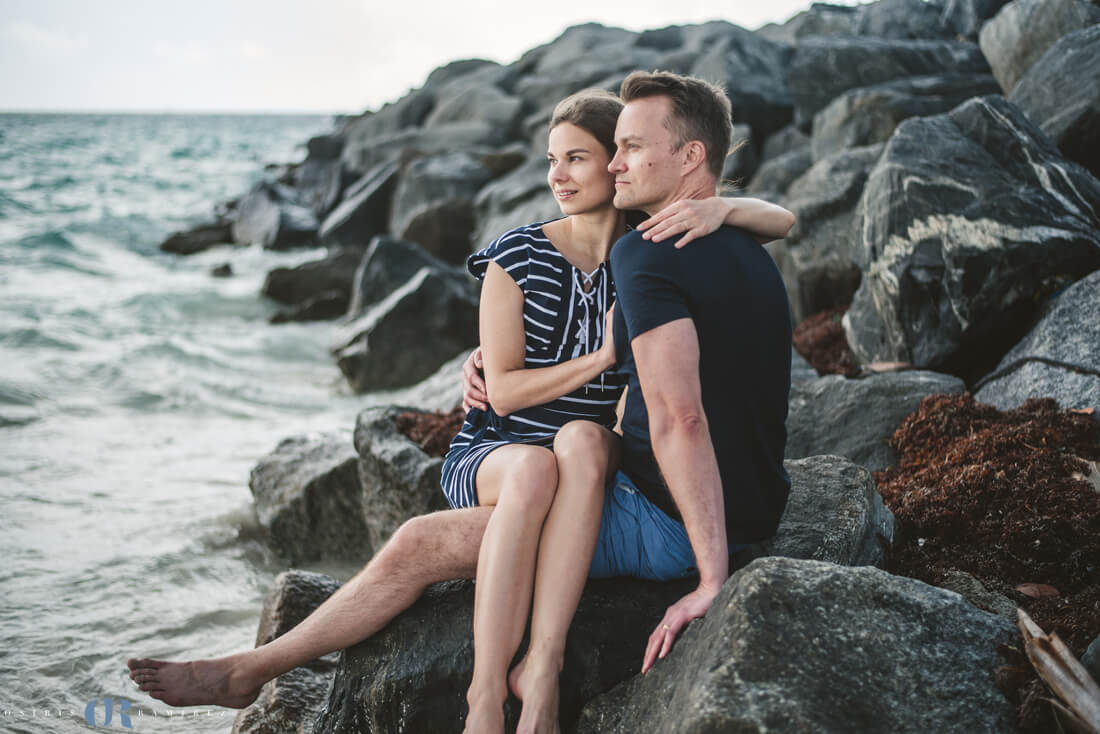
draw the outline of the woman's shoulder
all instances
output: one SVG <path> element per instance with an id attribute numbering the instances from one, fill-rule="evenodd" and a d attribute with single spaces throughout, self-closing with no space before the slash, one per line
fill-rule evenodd
<path id="1" fill-rule="evenodd" d="M 529 260 L 534 257 L 557 253 L 543 229 L 544 222 L 536 222 L 509 230 L 495 239 L 486 247 L 472 254 L 467 261 L 467 268 L 475 277 L 482 278 L 489 261 L 494 261 L 507 267 L 515 262 Z"/>

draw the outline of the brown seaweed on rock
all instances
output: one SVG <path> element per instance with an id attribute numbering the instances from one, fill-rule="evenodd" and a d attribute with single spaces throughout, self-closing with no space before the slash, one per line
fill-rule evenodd
<path id="1" fill-rule="evenodd" d="M 1090 413 L 1059 410 L 1053 399 L 1031 399 L 1015 410 L 1003 412 L 963 395 L 930 395 L 896 431 L 891 442 L 898 454 L 898 467 L 875 473 L 878 488 L 898 521 L 890 571 L 939 585 L 950 570 L 964 571 L 1025 609 L 1043 629 L 1057 633 L 1078 657 L 1100 629 L 1100 495 L 1084 477 L 1089 472 L 1086 462 L 1100 459 L 1100 422 Z M 1010 662 L 1000 675 L 1007 694 L 1018 705 L 1021 732 L 1050 731 L 1055 725 L 1041 684 L 1020 650 L 1008 650 Z M 1057 589 L 1057 596 L 1042 594 L 1033 597 L 1016 590 L 1023 584 L 1043 584 Z"/>
<path id="2" fill-rule="evenodd" d="M 421 450 L 430 456 L 442 458 L 446 455 L 451 441 L 461 428 L 465 414 L 459 407 L 449 412 L 424 412 L 410 411 L 399 414 L 396 418 L 396 428 L 420 446 Z"/>

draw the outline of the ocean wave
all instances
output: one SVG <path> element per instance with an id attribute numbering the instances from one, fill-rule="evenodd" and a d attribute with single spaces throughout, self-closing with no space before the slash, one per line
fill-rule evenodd
<path id="1" fill-rule="evenodd" d="M 77 247 L 74 242 L 66 232 L 55 230 L 50 230 L 23 237 L 14 243 L 17 247 L 21 247 L 31 250 L 52 249 L 70 251 L 76 251 Z"/>

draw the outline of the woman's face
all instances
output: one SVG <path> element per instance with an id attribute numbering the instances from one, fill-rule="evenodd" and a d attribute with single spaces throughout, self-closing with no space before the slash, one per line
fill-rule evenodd
<path id="1" fill-rule="evenodd" d="M 605 149 L 591 133 L 571 123 L 562 122 L 549 132 L 548 158 L 549 166 L 547 179 L 563 213 L 567 215 L 580 214 L 602 208 L 610 208 L 615 194 L 614 177 L 607 170 L 611 159 Z"/>

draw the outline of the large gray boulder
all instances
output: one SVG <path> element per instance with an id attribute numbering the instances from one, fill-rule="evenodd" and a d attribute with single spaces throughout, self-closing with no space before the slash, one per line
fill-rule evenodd
<path id="1" fill-rule="evenodd" d="M 941 22 L 945 27 L 953 29 L 957 35 L 970 40 L 976 40 L 980 31 L 987 21 L 995 15 L 1006 4 L 1007 0 L 948 0 L 944 5 L 941 17 Z"/>
<path id="2" fill-rule="evenodd" d="M 384 235 L 374 238 L 355 269 L 351 291 L 351 300 L 347 313 L 347 320 L 355 319 L 365 314 L 369 308 L 383 300 L 406 283 L 422 269 L 427 267 L 437 271 L 442 275 L 450 273 L 457 284 L 468 287 L 470 278 L 464 269 L 452 268 L 416 244 Z"/>
<path id="3" fill-rule="evenodd" d="M 461 373 L 462 365 L 472 350 L 464 349 L 442 365 L 434 374 L 414 385 L 392 390 L 371 392 L 363 396 L 363 403 L 369 406 L 400 405 L 424 412 L 450 412 L 459 407 L 462 401 Z"/>
<path id="4" fill-rule="evenodd" d="M 841 151 L 820 160 L 789 186 L 783 204 L 796 215 L 796 223 L 781 244 L 787 255 L 780 265 L 792 311 L 792 319 L 796 323 L 811 315 L 831 307 L 848 303 L 861 282 L 861 271 L 858 262 L 858 209 L 865 182 L 883 149 L 882 143 Z"/>
<path id="5" fill-rule="evenodd" d="M 397 430 L 396 417 L 413 408 L 387 405 L 369 408 L 359 413 L 354 433 L 354 447 L 358 455 L 357 470 L 362 490 L 362 504 L 365 511 L 368 539 L 376 548 L 380 548 L 399 526 L 408 519 L 447 507 L 440 483 L 442 459 L 428 456 L 406 435 Z"/>
<path id="6" fill-rule="evenodd" d="M 336 205 L 346 183 L 340 158 L 345 138 L 337 133 L 312 137 L 307 143 L 307 158 L 293 168 L 292 179 L 300 201 L 311 208 L 320 220 Z"/>
<path id="7" fill-rule="evenodd" d="M 187 230 L 174 232 L 161 243 L 160 247 L 162 251 L 180 255 L 191 255 L 222 244 L 233 244 L 232 221 L 218 221 L 212 223 L 202 224 Z"/>
<path id="8" fill-rule="evenodd" d="M 636 45 L 637 34 L 620 28 L 606 27 L 597 23 L 587 23 L 568 28 L 557 38 L 550 43 L 527 52 L 517 64 L 527 72 L 517 81 L 514 91 L 533 109 L 549 109 L 566 96 L 585 87 L 596 86 L 617 92 L 618 82 L 630 70 L 651 68 L 661 54 L 657 49 Z"/>
<path id="9" fill-rule="evenodd" d="M 465 692 L 469 685 L 473 662 L 472 623 L 474 589 L 470 582 L 454 582 L 431 587 L 424 597 L 374 637 L 344 652 L 325 712 L 318 721 L 317 734 L 348 733 L 363 731 L 460 731 L 466 711 Z M 794 487 L 771 552 L 843 563 L 881 563 L 892 532 L 892 518 L 875 489 L 869 472 L 839 457 L 817 457 L 787 464 Z M 584 703 L 637 672 L 647 639 L 667 607 L 696 584 L 695 580 L 664 584 L 625 579 L 588 582 L 567 640 L 561 684 L 562 721 L 567 731 Z M 513 700 L 507 709 L 513 726 L 519 709 Z"/>
<path id="10" fill-rule="evenodd" d="M 352 388 L 358 392 L 399 387 L 416 383 L 432 374 L 440 365 L 461 350 L 477 344 L 477 321 L 478 301 L 471 283 L 458 283 L 451 272 L 425 267 L 399 288 L 357 318 L 338 329 L 333 348 L 339 366 Z"/>
<path id="11" fill-rule="evenodd" d="M 790 152 L 803 149 L 812 142 L 809 136 L 792 123 L 767 137 L 764 142 L 761 155 L 763 162 Z"/>
<path id="12" fill-rule="evenodd" d="M 312 730 L 312 724 L 322 706 L 334 676 L 339 653 L 332 653 L 290 671 L 265 684 L 255 702 L 238 713 L 231 734 L 299 734 Z M 256 648 L 281 636 L 301 622 L 339 588 L 340 582 L 326 575 L 291 569 L 279 575 L 265 600 L 256 640 Z"/>
<path id="13" fill-rule="evenodd" d="M 1011 93 L 1022 76 L 1061 38 L 1067 34 L 1100 22 L 1100 7 L 1083 0 L 1015 0 L 1006 5 L 982 27 L 979 37 L 982 52 L 1006 95 Z"/>
<path id="14" fill-rule="evenodd" d="M 796 14 L 783 24 L 769 23 L 756 30 L 756 33 L 769 40 L 786 43 L 793 45 L 804 38 L 819 36 L 853 36 L 857 8 L 822 2 L 813 2 L 809 8 Z"/>
<path id="15" fill-rule="evenodd" d="M 1006 620 L 973 607 L 957 594 L 873 568 L 851 568 L 813 561 L 761 558 L 732 576 L 706 616 L 690 625 L 670 654 L 644 676 L 639 675 L 585 706 L 576 732 L 606 734 L 714 732 L 913 732 L 1006 732 L 1015 730 L 1015 709 L 998 688 L 994 672 L 1005 663 L 997 649 L 1016 640 L 1015 628 Z"/>
<path id="16" fill-rule="evenodd" d="M 972 97 L 999 93 L 999 85 L 990 74 L 965 74 L 954 73 L 897 80 L 878 85 L 850 90 L 837 97 L 813 118 L 812 148 L 815 161 L 843 149 L 887 141 L 900 122 L 911 117 L 926 116 L 946 112 Z"/>
<path id="17" fill-rule="evenodd" d="M 765 546 L 767 555 L 819 560 L 846 565 L 884 565 L 893 540 L 895 526 L 893 514 L 884 504 L 869 470 L 843 457 L 825 455 L 785 461 L 784 465 L 791 479 L 791 492 L 776 534 Z"/>
<path id="18" fill-rule="evenodd" d="M 314 242 L 318 229 L 318 221 L 313 211 L 296 200 L 296 191 L 284 185 L 265 181 L 257 184 L 242 200 L 237 209 L 232 227 L 233 240 L 240 245 L 258 244 L 268 249 L 286 249 L 308 245 Z"/>
<path id="19" fill-rule="evenodd" d="M 319 298 L 333 296 L 343 301 L 343 306 L 337 316 L 347 308 L 356 267 L 362 259 L 362 251 L 334 248 L 318 260 L 312 260 L 293 267 L 279 267 L 267 273 L 261 293 L 279 303 L 295 306 L 305 305 Z"/>
<path id="20" fill-rule="evenodd" d="M 418 243 L 431 254 L 449 263 L 462 264 L 471 251 L 471 234 L 475 226 L 473 202 L 477 191 L 493 177 L 491 171 L 473 154 L 461 151 L 416 159 L 408 163 L 400 174 L 392 205 L 389 229 L 395 236 Z"/>
<path id="21" fill-rule="evenodd" d="M 746 190 L 748 194 L 760 196 L 766 199 L 784 195 L 792 183 L 805 173 L 813 163 L 811 147 L 808 143 L 801 147 L 768 159 L 761 164 L 752 177 Z"/>
<path id="22" fill-rule="evenodd" d="M 935 39 L 953 39 L 956 35 L 954 29 L 944 25 L 942 21 L 943 5 L 938 1 L 930 2 L 926 0 L 879 0 L 858 6 L 853 24 L 855 35 L 862 36 L 870 36 L 898 40 Z"/>
<path id="23" fill-rule="evenodd" d="M 788 84 L 795 107 L 795 123 L 808 130 L 815 114 L 845 91 L 907 77 L 951 73 L 989 73 L 989 68 L 977 45 L 963 41 L 897 41 L 872 38 L 810 38 L 799 44 L 788 68 Z"/>
<path id="24" fill-rule="evenodd" d="M 723 84 L 732 104 L 734 122 L 751 126 L 755 135 L 761 139 L 786 126 L 792 119 L 792 99 L 786 83 L 785 72 L 792 50 L 787 45 L 774 43 L 741 27 L 730 24 L 725 33 L 702 52 L 690 70 L 690 75 Z"/>
<path id="25" fill-rule="evenodd" d="M 786 458 L 792 459 L 823 454 L 841 455 L 873 471 L 881 470 L 896 464 L 896 455 L 888 443 L 902 421 L 918 408 L 923 397 L 940 393 L 955 394 L 965 392 L 966 386 L 960 378 L 931 372 L 914 371 L 910 372 L 876 374 L 862 379 L 848 379 L 837 374 L 792 385 L 787 422 Z"/>
<path id="26" fill-rule="evenodd" d="M 1051 47 L 1021 78 L 1007 99 L 1019 107 L 1059 148 L 1066 157 L 1088 168 L 1095 176 L 1100 177 L 1100 23 L 1089 28 L 1066 35 Z"/>
<path id="27" fill-rule="evenodd" d="M 1062 409 L 1094 410 L 1100 413 L 1100 270 L 1079 281 L 1060 294 L 1048 307 L 1045 314 L 1023 340 L 1009 351 L 993 373 L 982 380 L 975 394 L 977 400 L 1004 410 L 1017 408 L 1030 397 L 1053 397 Z"/>
<path id="28" fill-rule="evenodd" d="M 286 438 L 251 470 L 249 486 L 253 494 L 256 514 L 271 546 L 292 564 L 324 558 L 369 560 L 373 546 L 368 537 L 366 516 L 363 510 L 357 458 L 349 436 L 345 434 L 308 434 Z"/>
<path id="29" fill-rule="evenodd" d="M 438 103 L 425 122 L 425 127 L 432 128 L 458 122 L 480 121 L 488 123 L 500 129 L 504 138 L 511 139 L 518 133 L 518 124 L 524 110 L 524 103 L 520 98 L 510 95 L 495 86 L 484 84 L 471 84 L 459 79 L 440 92 Z"/>
<path id="30" fill-rule="evenodd" d="M 557 202 L 547 182 L 547 165 L 544 154 L 532 156 L 526 163 L 482 188 L 475 201 L 478 223 L 472 247 L 476 250 L 487 246 L 498 237 L 511 229 L 535 222 L 552 220 L 563 216 Z"/>
<path id="31" fill-rule="evenodd" d="M 867 264 L 861 285 L 843 322 L 849 343 L 861 361 L 899 361 L 976 380 L 1022 336 L 1018 324 L 1026 324 L 1035 312 L 1036 295 L 1047 294 L 1067 277 L 1079 278 L 1100 267 L 1100 183 L 1084 168 L 1065 159 L 1019 110 L 997 95 L 969 101 L 947 114 L 904 121 L 890 140 L 863 188 L 861 243 Z"/>
<path id="32" fill-rule="evenodd" d="M 364 249 L 373 237 L 387 231 L 392 198 L 399 168 L 398 162 L 391 160 L 379 164 L 348 187 L 341 202 L 328 215 L 322 223 L 318 234 L 323 243 Z"/>
<path id="33" fill-rule="evenodd" d="M 365 173 L 381 163 L 406 160 L 414 156 L 439 154 L 463 150 L 485 152 L 509 142 L 507 132 L 484 120 L 474 119 L 435 125 L 429 127 L 402 128 L 393 132 L 372 137 L 356 138 L 349 137 L 342 155 L 342 162 L 349 171 Z"/>

